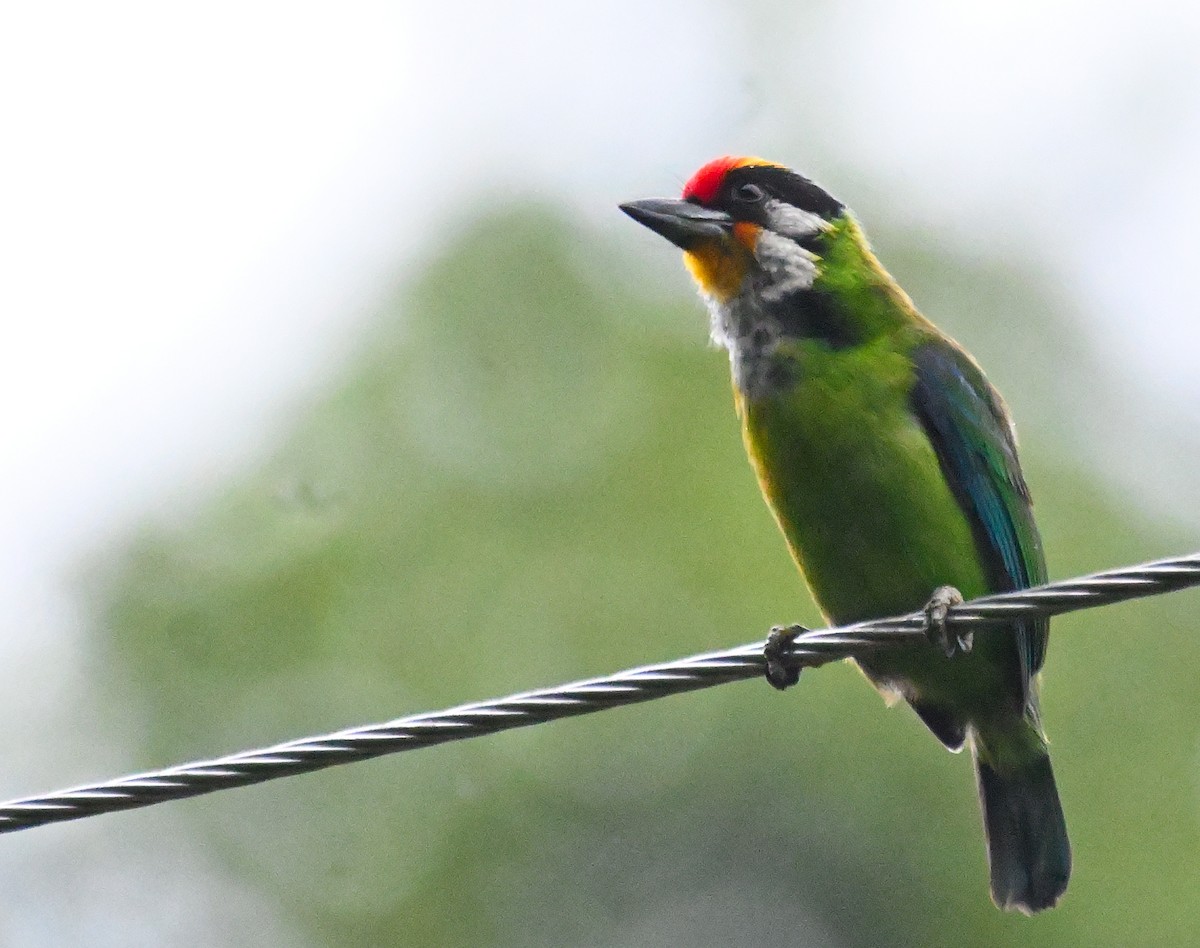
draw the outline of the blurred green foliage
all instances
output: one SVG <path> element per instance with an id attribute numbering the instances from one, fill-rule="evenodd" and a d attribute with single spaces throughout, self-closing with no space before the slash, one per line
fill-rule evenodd
<path id="1" fill-rule="evenodd" d="M 142 700 L 141 759 L 148 767 L 582 677 L 751 640 L 776 621 L 819 621 L 762 503 L 741 451 L 722 356 L 703 347 L 703 316 L 680 273 L 667 301 L 613 275 L 626 270 L 598 240 L 545 211 L 499 213 L 462 234 L 385 310 L 335 384 L 299 412 L 262 465 L 175 522 L 144 525 L 105 584 L 101 660 L 120 670 Z M 989 904 L 979 815 L 968 760 L 944 753 L 906 710 L 890 711 L 847 664 L 808 673 L 785 697 L 753 682 L 214 796 L 179 807 L 230 874 L 267 893 L 322 945 L 572 945 L 1187 944 L 1198 929 L 1197 751 L 1191 723 L 1200 708 L 1195 593 L 1058 619 L 1043 698 L 1078 868 L 1063 906 L 1034 920 L 1002 915 Z M 1016 269 L 955 258 L 927 241 L 883 253 L 924 309 L 974 349 L 1015 406 L 1055 577 L 1188 549 L 1189 539 L 1143 523 L 1097 487 L 1097 477 L 1054 454 L 1051 340 L 1071 337 L 1046 298 Z"/>

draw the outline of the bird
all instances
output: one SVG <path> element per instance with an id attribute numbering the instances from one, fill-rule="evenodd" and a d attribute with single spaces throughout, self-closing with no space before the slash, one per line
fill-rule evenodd
<path id="1" fill-rule="evenodd" d="M 946 611 L 962 598 L 1025 588 L 1046 581 L 1046 563 L 1008 409 L 971 354 L 924 317 L 878 260 L 853 212 L 823 188 L 790 168 L 757 157 L 725 156 L 706 163 L 686 182 L 680 199 L 654 198 L 623 203 L 619 209 L 683 251 L 684 262 L 708 308 L 712 341 L 728 351 L 736 411 L 748 456 L 766 501 L 821 613 L 831 623 L 844 624 L 926 609 L 929 640 L 861 653 L 853 660 L 890 702 L 903 698 L 946 749 L 971 748 L 983 818 L 992 898 L 997 906 L 1031 915 L 1057 904 L 1071 877 L 1071 849 L 1039 709 L 1039 674 L 1047 652 L 1048 619 L 1023 619 L 961 637 L 946 633 Z M 767 678 L 779 688 L 794 683 L 799 673 L 768 661 Z"/>

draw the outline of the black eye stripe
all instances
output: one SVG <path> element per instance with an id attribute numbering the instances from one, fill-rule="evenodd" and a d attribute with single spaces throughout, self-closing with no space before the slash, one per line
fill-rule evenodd
<path id="1" fill-rule="evenodd" d="M 788 169 L 775 166 L 752 165 L 732 169 L 718 202 L 732 213 L 746 215 L 761 215 L 761 207 L 765 200 L 774 199 L 815 214 L 830 221 L 844 211 L 844 205 L 810 180 Z"/>

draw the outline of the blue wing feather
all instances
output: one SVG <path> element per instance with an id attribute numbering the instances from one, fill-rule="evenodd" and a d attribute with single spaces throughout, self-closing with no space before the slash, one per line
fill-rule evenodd
<path id="1" fill-rule="evenodd" d="M 1013 430 L 1002 401 L 971 358 L 949 340 L 937 338 L 921 344 L 912 355 L 917 375 L 911 397 L 913 406 L 934 447 L 945 476 L 973 526 L 992 592 L 1000 592 L 1041 584 L 1047 576 L 1040 536 L 1033 518 L 1030 495 L 1021 472 Z M 1048 636 L 1047 620 L 1017 622 L 1015 631 L 1022 691 L 1031 704 L 1029 682 L 1043 664 Z"/>

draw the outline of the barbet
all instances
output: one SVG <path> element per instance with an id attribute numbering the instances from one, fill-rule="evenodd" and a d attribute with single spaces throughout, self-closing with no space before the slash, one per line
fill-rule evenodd
<path id="1" fill-rule="evenodd" d="M 710 308 L 712 338 L 729 351 L 736 408 L 750 460 L 788 546 L 824 615 L 839 624 L 946 606 L 946 586 L 968 597 L 1034 586 L 1047 578 L 1042 546 L 1018 458 L 1014 430 L 1003 401 L 970 355 L 923 317 L 874 256 L 858 223 L 842 203 L 802 175 L 760 159 L 726 157 L 706 164 L 686 184 L 682 200 L 656 199 L 625 203 L 621 210 L 683 250 L 686 264 Z M 1055 905 L 1067 886 L 1071 863 L 1069 841 L 1039 715 L 1037 677 L 1047 651 L 1048 621 L 1022 620 L 957 643 L 942 630 L 942 641 L 871 651 L 856 660 L 866 675 L 886 696 L 901 695 L 939 740 L 952 751 L 971 746 L 983 812 L 993 898 L 998 906 L 1033 913 Z"/>

